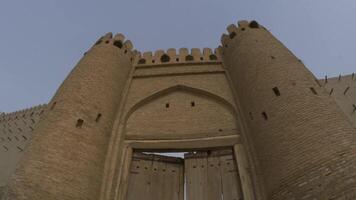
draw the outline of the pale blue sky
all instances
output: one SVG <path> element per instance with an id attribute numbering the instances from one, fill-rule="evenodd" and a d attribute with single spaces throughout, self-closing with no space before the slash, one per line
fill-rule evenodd
<path id="1" fill-rule="evenodd" d="M 132 41 L 135 47 L 141 51 L 185 47 L 209 47 L 214 48 L 219 45 L 221 36 L 227 25 L 243 19 L 255 19 L 266 27 L 300 58 L 316 76 L 323 77 L 326 73 L 330 76 L 349 73 L 356 71 L 356 4 L 356 0 L 199 0 L 91 0 L 1 0 L 0 8 L 0 111 L 9 112 L 48 102 L 51 97 L 69 72 L 87 49 L 105 32 L 122 32 Z"/>

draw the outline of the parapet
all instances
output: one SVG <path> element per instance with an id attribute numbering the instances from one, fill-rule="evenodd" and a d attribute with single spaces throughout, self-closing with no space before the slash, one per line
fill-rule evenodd
<path id="1" fill-rule="evenodd" d="M 138 66 L 159 65 L 165 64 L 169 64 L 200 63 L 204 62 L 205 63 L 214 62 L 212 63 L 221 62 L 221 58 L 219 52 L 218 54 L 218 49 L 213 50 L 209 48 L 204 48 L 202 52 L 200 48 L 194 48 L 189 51 L 187 48 L 180 48 L 177 53 L 176 49 L 171 48 L 166 51 L 162 50 L 158 50 L 153 53 L 151 52 L 137 53 L 134 63 Z"/>
<path id="2" fill-rule="evenodd" d="M 228 26 L 227 27 L 228 34 L 224 33 L 221 37 L 221 41 L 222 45 L 224 48 L 228 48 L 228 43 L 236 37 L 238 37 L 238 35 L 248 31 L 250 29 L 257 29 L 261 28 L 266 30 L 264 27 L 257 23 L 259 22 L 255 21 L 247 21 L 243 20 L 245 21 L 240 21 L 237 23 L 237 27 L 235 24 L 231 24 Z"/>
<path id="3" fill-rule="evenodd" d="M 100 38 L 94 45 L 94 46 L 99 45 L 111 45 L 116 47 L 121 50 L 131 58 L 131 61 L 133 61 L 135 56 L 138 52 L 137 51 L 133 49 L 133 45 L 131 41 L 129 40 L 125 40 L 125 36 L 121 33 L 116 34 L 113 38 L 113 34 L 109 32 Z"/>

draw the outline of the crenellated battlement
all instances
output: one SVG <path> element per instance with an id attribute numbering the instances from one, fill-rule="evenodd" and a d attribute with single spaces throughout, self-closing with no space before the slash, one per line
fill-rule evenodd
<path id="1" fill-rule="evenodd" d="M 110 32 L 100 38 L 94 45 L 94 46 L 99 45 L 111 45 L 116 47 L 122 51 L 126 54 L 131 58 L 131 61 L 133 61 L 135 56 L 138 53 L 136 52 L 138 51 L 134 50 L 133 45 L 131 41 L 127 39 L 125 41 L 125 36 L 121 33 L 119 33 L 114 36 L 112 36 L 114 35 Z"/>
<path id="2" fill-rule="evenodd" d="M 221 39 L 222 47 L 226 48 L 228 47 L 228 43 L 236 37 L 241 34 L 248 32 L 249 29 L 257 29 L 261 28 L 265 29 L 263 26 L 259 25 L 257 21 L 251 21 L 251 22 L 243 20 L 244 21 L 238 21 L 237 27 L 235 24 L 231 24 L 226 28 L 228 33 L 226 34 L 225 32 L 221 37 Z"/>
<path id="3" fill-rule="evenodd" d="M 172 64 L 191 63 L 214 62 L 221 62 L 221 58 L 219 52 L 218 54 L 218 49 L 213 50 L 209 48 L 204 48 L 201 52 L 201 49 L 197 48 L 192 48 L 189 52 L 189 49 L 185 48 L 180 48 L 177 53 L 177 49 L 171 48 L 166 51 L 162 50 L 158 50 L 154 52 L 148 51 L 150 52 L 139 53 L 136 55 L 134 63 L 138 66 L 158 65 L 165 64 Z"/>

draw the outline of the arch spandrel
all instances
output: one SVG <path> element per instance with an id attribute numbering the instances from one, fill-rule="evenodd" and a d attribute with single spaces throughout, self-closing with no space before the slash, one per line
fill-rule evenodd
<path id="1" fill-rule="evenodd" d="M 160 91 L 145 98 L 131 108 L 126 117 L 126 123 L 125 134 L 127 139 L 163 139 L 198 138 L 217 136 L 221 136 L 237 134 L 235 109 L 228 101 L 214 94 L 201 90 L 180 85 L 178 85 Z"/>

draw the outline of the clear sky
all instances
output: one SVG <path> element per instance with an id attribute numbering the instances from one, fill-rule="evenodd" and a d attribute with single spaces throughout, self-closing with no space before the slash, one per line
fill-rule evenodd
<path id="1" fill-rule="evenodd" d="M 220 43 L 220 35 L 226 31 L 226 26 L 243 19 L 255 19 L 266 27 L 302 60 L 317 77 L 332 76 L 356 72 L 356 0 L 350 0 L 125 0 L 1 0 L 0 8 L 0 111 L 9 112 L 48 102 L 60 84 L 90 46 L 102 35 L 107 32 L 121 32 L 132 41 L 136 49 L 141 51 L 185 47 L 190 48 L 217 47 Z"/>

